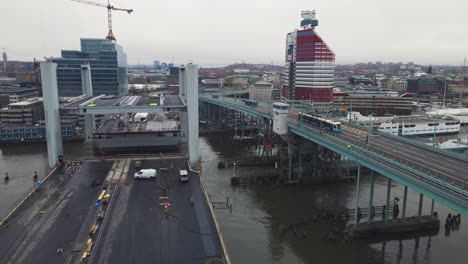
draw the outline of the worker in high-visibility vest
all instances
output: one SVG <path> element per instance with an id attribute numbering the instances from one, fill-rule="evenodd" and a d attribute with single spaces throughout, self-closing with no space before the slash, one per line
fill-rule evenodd
<path id="1" fill-rule="evenodd" d="M 347 147 L 348 150 L 351 150 L 351 144 L 348 144 Z"/>

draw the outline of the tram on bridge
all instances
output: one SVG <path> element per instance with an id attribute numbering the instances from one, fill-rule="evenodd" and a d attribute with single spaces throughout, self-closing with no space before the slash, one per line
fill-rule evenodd
<path id="1" fill-rule="evenodd" d="M 299 122 L 307 123 L 308 124 L 322 128 L 323 128 L 336 133 L 340 133 L 342 132 L 341 123 L 339 122 L 334 121 L 326 119 L 320 116 L 307 113 L 299 112 L 298 117 Z"/>

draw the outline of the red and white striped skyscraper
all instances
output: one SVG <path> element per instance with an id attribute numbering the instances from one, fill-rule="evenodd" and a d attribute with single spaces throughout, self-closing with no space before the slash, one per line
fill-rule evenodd
<path id="1" fill-rule="evenodd" d="M 301 27 L 287 34 L 286 45 L 286 62 L 285 73 L 286 77 L 285 82 L 282 88 L 282 96 L 294 100 L 300 100 L 313 101 L 314 110 L 323 111 L 329 111 L 332 106 L 333 100 L 333 92 L 335 60 L 335 54 L 317 33 L 315 29 L 318 25 L 318 21 L 315 17 L 315 10 L 313 11 L 301 11 L 302 19 L 301 23 Z"/>

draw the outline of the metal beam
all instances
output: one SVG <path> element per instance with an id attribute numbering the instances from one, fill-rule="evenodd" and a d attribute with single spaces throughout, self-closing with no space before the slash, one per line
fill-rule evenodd
<path id="1" fill-rule="evenodd" d="M 387 190 L 386 201 L 385 216 L 384 221 L 385 219 L 385 224 L 387 224 L 389 219 L 389 214 L 390 200 L 391 188 L 391 184 L 392 180 L 389 178 L 388 177 Z"/>
<path id="2" fill-rule="evenodd" d="M 369 194 L 368 211 L 368 223 L 370 223 L 372 219 L 372 210 L 373 202 L 374 184 L 374 171 L 371 171 L 370 180 L 370 189 Z"/>
<path id="3" fill-rule="evenodd" d="M 402 215 L 403 220 L 406 216 L 406 211 L 407 199 L 408 187 L 406 186 L 404 186 L 403 204 Z"/>
<path id="4" fill-rule="evenodd" d="M 359 200 L 360 178 L 361 166 L 362 165 L 358 164 L 358 169 L 356 181 L 356 185 L 355 202 L 355 218 L 354 223 L 357 224 L 359 220 Z"/>
<path id="5" fill-rule="evenodd" d="M 424 197 L 422 193 L 421 193 L 419 197 L 419 205 L 418 212 L 418 216 L 421 216 L 422 214 L 423 201 L 423 197 Z"/>
<path id="6" fill-rule="evenodd" d="M 433 215 L 434 211 L 434 202 L 435 202 L 432 198 L 431 207 L 431 217 Z"/>

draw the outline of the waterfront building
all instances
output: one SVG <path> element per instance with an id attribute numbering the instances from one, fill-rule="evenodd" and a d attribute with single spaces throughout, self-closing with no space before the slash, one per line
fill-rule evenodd
<path id="1" fill-rule="evenodd" d="M 24 100 L 30 98 L 35 97 L 39 94 L 37 94 L 37 89 L 35 88 L 20 88 L 13 87 L 9 88 L 0 88 L 0 108 L 4 107 L 11 103 L 16 103 Z"/>
<path id="2" fill-rule="evenodd" d="M 0 109 L 0 123 L 3 124 L 21 125 L 30 126 L 34 125 L 38 123 L 40 119 L 43 119 L 44 112 L 43 107 L 43 103 L 42 98 L 35 97 L 20 102 L 14 103 L 9 104 L 7 107 Z"/>
<path id="3" fill-rule="evenodd" d="M 59 96 L 78 96 L 83 94 L 82 78 L 81 73 L 81 65 L 85 65 L 89 64 L 91 70 L 92 90 L 95 95 L 105 94 L 108 95 L 124 95 L 128 93 L 128 78 L 127 57 L 121 46 L 106 39 L 101 39 L 81 38 L 81 51 L 71 50 L 61 50 L 62 57 L 51 60 L 57 64 L 57 79 Z"/>
<path id="4" fill-rule="evenodd" d="M 350 111 L 359 112 L 363 115 L 385 116 L 400 115 L 410 115 L 414 111 L 416 107 L 413 103 L 413 99 L 406 97 L 380 96 L 334 96 L 334 106 L 336 110 L 343 113 Z"/>
<path id="5" fill-rule="evenodd" d="M 331 49 L 318 34 L 315 29 L 318 25 L 318 21 L 315 17 L 315 11 L 302 11 L 302 20 L 299 28 L 287 34 L 286 43 L 286 53 L 285 82 L 282 88 L 282 96 L 289 99 L 296 100 L 304 100 L 313 101 L 314 107 L 317 111 L 330 111 L 333 101 L 333 94 L 335 59 L 335 54 Z"/>
<path id="6" fill-rule="evenodd" d="M 407 81 L 407 92 L 410 93 L 414 93 L 420 95 L 440 94 L 443 93 L 444 89 L 444 80 L 440 79 L 432 78 L 424 78 L 418 77 L 420 78 L 409 78 Z"/>
<path id="7" fill-rule="evenodd" d="M 223 79 L 203 79 L 201 82 L 205 88 L 220 88 L 222 87 Z"/>
<path id="8" fill-rule="evenodd" d="M 271 101 L 272 99 L 273 88 L 273 84 L 263 81 L 259 81 L 250 86 L 249 87 L 249 99 L 253 100 L 262 101 Z"/>

